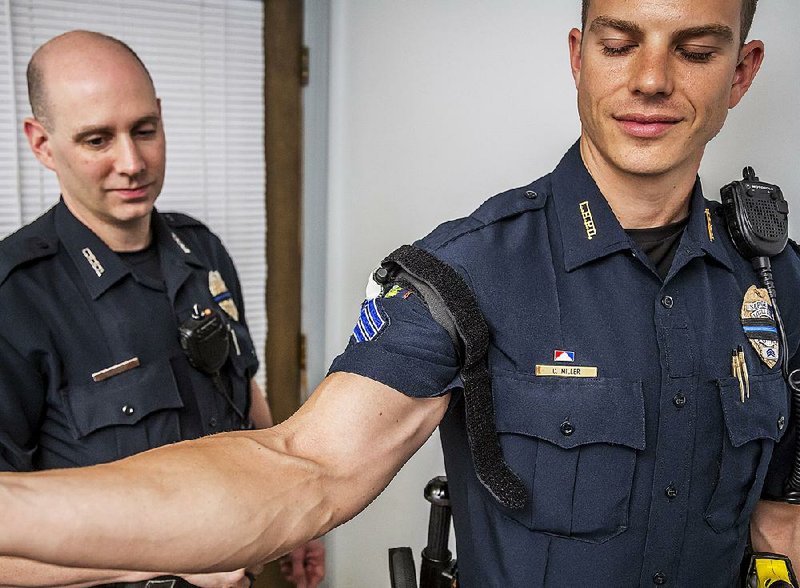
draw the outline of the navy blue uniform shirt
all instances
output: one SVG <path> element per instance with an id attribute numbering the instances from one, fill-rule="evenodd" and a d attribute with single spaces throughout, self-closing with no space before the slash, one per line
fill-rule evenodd
<path id="1" fill-rule="evenodd" d="M 690 217 L 669 272 L 664 281 L 621 226 L 583 164 L 576 144 L 552 173 L 528 186 L 494 196 L 469 217 L 443 224 L 418 244 L 457 269 L 471 286 L 492 334 L 489 356 L 497 430 L 505 458 L 526 485 L 531 500 L 519 511 L 504 509 L 477 480 L 467 442 L 463 400 L 459 386 L 457 356 L 450 339 L 415 294 L 391 292 L 372 301 L 373 320 L 361 320 L 345 352 L 335 360 L 330 370 L 362 374 L 416 398 L 454 393 L 440 428 L 456 530 L 460 581 L 465 588 L 560 586 L 733 586 L 745 546 L 749 516 L 760 495 L 776 443 L 785 435 L 789 414 L 788 394 L 778 366 L 769 369 L 744 334 L 741 315 L 744 294 L 758 280 L 749 262 L 740 257 L 732 245 L 716 203 L 704 199 L 698 180 L 691 196 Z M 786 326 L 790 358 L 795 356 L 800 338 L 796 292 L 800 291 L 800 260 L 792 246 L 772 260 L 779 301 Z M 750 397 L 741 403 L 738 380 L 731 375 L 731 349 L 742 345 L 749 370 Z M 786 461 L 772 462 L 775 479 L 786 476 Z M 567 377 L 578 366 L 585 375 L 597 368 L 595 377 Z M 554 370 L 565 376 L 541 375 Z"/>
<path id="2" fill-rule="evenodd" d="M 0 470 L 34 470 L 87 465 L 111 461 L 172 442 L 239 427 L 241 423 L 208 377 L 190 366 L 179 344 L 178 326 L 190 316 L 193 305 L 220 310 L 209 289 L 209 271 L 219 271 L 234 304 L 238 307 L 239 321 L 227 317 L 236 340 L 222 373 L 236 405 L 244 412 L 249 406 L 249 381 L 259 366 L 245 320 L 239 281 L 232 262 L 218 238 L 201 223 L 185 215 L 152 213 L 153 233 L 158 248 L 163 283 L 146 272 L 139 276 L 71 213 L 62 201 L 38 219 L 0 242 Z M 101 381 L 94 381 L 92 374 L 133 358 L 139 359 L 139 366 Z"/>

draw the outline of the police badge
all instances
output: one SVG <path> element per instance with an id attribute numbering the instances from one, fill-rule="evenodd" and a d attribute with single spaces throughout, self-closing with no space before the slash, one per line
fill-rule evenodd
<path id="1" fill-rule="evenodd" d="M 753 284 L 745 294 L 741 309 L 741 320 L 744 332 L 762 362 L 771 369 L 776 365 L 779 355 L 779 344 L 778 335 L 774 312 L 770 298 L 766 289 L 758 288 Z"/>
<path id="2" fill-rule="evenodd" d="M 209 271 L 209 290 L 215 302 L 221 307 L 224 312 L 230 316 L 233 320 L 238 321 L 239 317 L 238 309 L 219 271 Z"/>

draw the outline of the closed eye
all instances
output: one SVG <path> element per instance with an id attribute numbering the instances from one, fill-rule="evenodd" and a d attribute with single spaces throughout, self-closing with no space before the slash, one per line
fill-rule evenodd
<path id="1" fill-rule="evenodd" d="M 695 63 L 704 63 L 708 62 L 716 55 L 716 51 L 696 51 L 688 49 L 684 47 L 677 47 L 677 53 L 687 61 Z"/>
<path id="2" fill-rule="evenodd" d="M 626 45 L 618 46 L 602 45 L 602 53 L 607 56 L 619 56 L 629 54 L 635 47 L 635 45 Z"/>

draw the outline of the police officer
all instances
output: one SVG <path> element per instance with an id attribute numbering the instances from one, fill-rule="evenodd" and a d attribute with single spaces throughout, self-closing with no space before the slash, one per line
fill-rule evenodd
<path id="1" fill-rule="evenodd" d="M 245 318 L 241 289 L 233 262 L 218 237 L 199 221 L 182 214 L 160 214 L 153 209 L 164 179 L 165 141 L 159 105 L 149 73 L 133 51 L 115 38 L 74 30 L 45 43 L 32 57 L 28 72 L 32 118 L 26 119 L 24 129 L 36 158 L 57 175 L 62 198 L 51 210 L 0 243 L 0 469 L 10 471 L 46 470 L 104 463 L 170 443 L 225 431 L 272 426 L 269 408 L 253 377 L 259 364 Z M 55 568 L 31 561 L 0 560 L 0 584 L 13 584 L 23 576 L 27 585 L 61 585 L 90 582 L 149 579 L 153 574 Z M 249 579 L 239 572 L 191 576 L 188 580 L 200 586 L 248 585 Z"/>
<path id="2" fill-rule="evenodd" d="M 800 518 L 791 505 L 758 503 L 763 485 L 786 477 L 787 459 L 773 459 L 773 449 L 786 434 L 789 405 L 774 341 L 742 328 L 756 319 L 762 332 L 775 328 L 775 310 L 759 286 L 755 271 L 735 250 L 716 204 L 704 198 L 697 174 L 705 147 L 747 91 L 765 53 L 761 41 L 745 42 L 755 8 L 753 0 L 593 0 L 584 2 L 583 26 L 568 35 L 582 129 L 580 138 L 550 175 L 490 199 L 469 217 L 444 224 L 417 244 L 458 273 L 462 283 L 439 288 L 443 298 L 464 299 L 460 290 L 471 289 L 489 330 L 488 365 L 492 388 L 491 404 L 470 412 L 470 372 L 460 369 L 464 355 L 415 291 L 390 280 L 370 289 L 348 347 L 314 395 L 280 430 L 219 439 L 132 458 L 129 464 L 43 477 L 0 477 L 14 524 L 55 524 L 34 505 L 67 500 L 57 492 L 62 484 L 76 484 L 68 499 L 90 501 L 100 510 L 89 519 L 71 516 L 61 539 L 74 532 L 90 535 L 93 562 L 159 565 L 166 559 L 153 548 L 120 557 L 105 545 L 114 535 L 103 531 L 103 519 L 135 516 L 141 510 L 125 502 L 120 491 L 132 483 L 139 494 L 155 500 L 158 494 L 134 473 L 168 463 L 173 472 L 166 486 L 176 492 L 192 478 L 191 461 L 201 455 L 217 484 L 209 485 L 186 506 L 216 521 L 223 516 L 215 504 L 234 491 L 241 507 L 225 511 L 225 533 L 268 537 L 268 542 L 230 552 L 226 566 L 271 558 L 351 517 L 373 499 L 438 424 L 441 428 L 458 547 L 460 584 L 467 587 L 592 586 L 733 586 L 752 522 L 754 548 L 798 554 L 791 537 Z M 797 366 L 800 312 L 792 295 L 800 285 L 800 256 L 792 246 L 773 259 L 778 301 L 782 299 L 790 367 Z M 21 528 L 10 541 L 0 537 L 0 551 L 30 553 L 54 562 L 67 558 L 55 540 L 43 545 Z M 519 504 L 514 477 L 499 475 L 480 482 L 481 471 L 502 472 L 496 460 L 480 451 L 495 428 L 504 459 L 520 481 L 528 501 Z M 193 570 L 220 542 L 202 548 L 178 542 L 169 555 Z M 237 455 L 253 484 L 237 490 L 225 484 L 231 454 Z M 195 519 L 180 524 L 185 535 L 204 532 L 209 526 Z M 179 520 L 162 499 L 155 512 Z M 133 533 L 145 538 L 152 526 L 144 521 Z"/>

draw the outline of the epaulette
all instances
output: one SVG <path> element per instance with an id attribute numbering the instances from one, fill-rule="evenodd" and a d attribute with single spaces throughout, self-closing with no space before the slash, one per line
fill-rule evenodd
<path id="1" fill-rule="evenodd" d="M 549 191 L 549 177 L 545 177 L 526 186 L 509 190 L 493 197 L 484 202 L 471 216 L 485 225 L 491 224 L 500 220 L 529 211 L 538 210 L 544 207 Z"/>
<path id="2" fill-rule="evenodd" d="M 525 212 L 538 210 L 544 208 L 550 189 L 550 179 L 548 175 L 526 186 L 512 189 L 496 195 L 488 199 L 469 216 L 461 219 L 445 222 L 416 244 L 421 247 L 430 250 L 434 250 L 448 242 L 461 236 L 480 229 L 502 220 Z"/>
<path id="3" fill-rule="evenodd" d="M 164 213 L 160 213 L 160 215 L 170 227 L 177 228 L 193 226 L 198 227 L 207 228 L 203 222 L 189 215 L 178 212 L 166 212 Z"/>
<path id="4" fill-rule="evenodd" d="M 52 225 L 48 230 L 44 230 L 47 226 L 47 222 L 50 216 L 46 214 L 33 222 L 27 225 L 0 241 L 0 286 L 4 283 L 13 270 L 19 266 L 41 258 L 50 257 L 58 251 L 58 240 Z"/>

